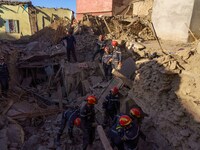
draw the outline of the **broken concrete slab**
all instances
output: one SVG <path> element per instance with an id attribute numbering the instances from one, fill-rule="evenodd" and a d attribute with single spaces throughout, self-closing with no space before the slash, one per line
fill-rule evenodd
<path id="1" fill-rule="evenodd" d="M 40 144 L 40 140 L 41 142 L 40 136 L 36 135 L 33 135 L 25 142 L 23 147 L 22 150 L 28 150 L 29 149 L 34 150 L 38 150 Z"/>
<path id="2" fill-rule="evenodd" d="M 8 150 L 8 143 L 7 130 L 5 127 L 4 129 L 0 130 L 0 146 L 1 150 Z"/>
<path id="3" fill-rule="evenodd" d="M 21 135 L 24 133 L 21 132 L 21 128 L 15 124 L 9 124 L 7 130 L 7 134 L 9 141 L 9 142 L 14 143 L 18 143 L 19 145 L 23 144 L 21 138 L 25 135 Z"/>
<path id="4" fill-rule="evenodd" d="M 134 75 L 135 75 L 136 67 L 135 61 L 130 57 L 128 58 L 124 61 L 123 60 L 123 64 L 121 70 L 119 72 L 129 79 L 133 79 Z"/>

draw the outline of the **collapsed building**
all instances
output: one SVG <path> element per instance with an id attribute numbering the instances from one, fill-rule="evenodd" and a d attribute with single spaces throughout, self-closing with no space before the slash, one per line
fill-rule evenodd
<path id="1" fill-rule="evenodd" d="M 144 112 L 149 115 L 143 120 L 142 129 L 147 137 L 146 141 L 140 140 L 139 149 L 191 149 L 198 150 L 200 141 L 199 126 L 200 114 L 199 101 L 200 95 L 198 94 L 199 86 L 199 72 L 200 68 L 197 64 L 200 57 L 200 49 L 198 41 L 191 43 L 180 43 L 169 41 L 160 41 L 157 37 L 155 30 L 151 23 L 151 11 L 147 14 L 143 17 L 127 13 L 115 16 L 93 16 L 89 14 L 84 15 L 82 20 L 74 25 L 74 32 L 77 43 L 77 47 L 76 51 L 78 58 L 78 63 L 70 63 L 66 61 L 65 48 L 61 41 L 62 37 L 66 34 L 66 30 L 71 25 L 66 20 L 60 19 L 33 35 L 27 40 L 22 39 L 14 42 L 2 41 L 0 47 L 1 53 L 5 56 L 8 63 L 11 76 L 11 89 L 9 93 L 9 98 L 1 98 L 0 136 L 1 150 L 14 149 L 51 149 L 55 148 L 54 140 L 58 130 L 62 110 L 76 105 L 80 105 L 87 95 L 92 94 L 98 96 L 98 103 L 95 107 L 98 112 L 98 118 L 101 122 L 103 112 L 101 104 L 111 88 L 115 86 L 120 88 L 121 100 L 120 111 L 126 113 L 134 105 L 140 106 Z M 123 65 L 121 70 L 113 72 L 114 77 L 108 82 L 103 82 L 103 77 L 104 73 L 101 66 L 97 61 L 91 62 L 94 46 L 99 34 L 106 34 L 107 44 L 113 39 L 117 40 L 122 50 L 123 58 Z M 63 136 L 61 149 L 81 149 L 81 131 L 75 128 L 75 144 L 68 144 L 66 133 Z M 99 139 L 99 135 L 97 135 L 93 149 L 103 149 L 105 148 Z M 130 7 L 126 7 L 126 12 L 133 12 Z M 130 3 L 136 5 L 139 3 Z"/>

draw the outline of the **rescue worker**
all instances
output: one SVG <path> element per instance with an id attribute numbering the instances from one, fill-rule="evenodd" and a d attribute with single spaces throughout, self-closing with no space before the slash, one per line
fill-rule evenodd
<path id="1" fill-rule="evenodd" d="M 0 56 L 0 79 L 1 89 L 1 93 L 3 97 L 7 97 L 7 93 L 9 88 L 9 77 L 10 79 L 9 74 L 9 72 L 7 64 L 6 64 L 3 56 Z"/>
<path id="2" fill-rule="evenodd" d="M 95 53 L 93 55 L 92 60 L 93 62 L 97 54 L 101 54 L 100 55 L 99 61 L 102 62 L 102 58 L 104 53 L 104 49 L 106 45 L 105 43 L 104 36 L 103 35 L 99 35 L 98 41 L 96 43 L 95 49 Z"/>
<path id="3" fill-rule="evenodd" d="M 62 115 L 61 125 L 58 133 L 57 136 L 56 143 L 58 147 L 60 144 L 60 138 L 66 126 L 67 126 L 69 138 L 70 139 L 70 143 L 73 139 L 73 128 L 74 126 L 79 127 L 80 127 L 81 122 L 80 115 L 80 109 L 78 108 L 71 108 L 71 109 L 64 111 Z"/>
<path id="4" fill-rule="evenodd" d="M 137 123 L 133 122 L 131 118 L 127 115 L 123 115 L 119 117 L 119 122 L 120 126 L 124 129 L 120 130 L 123 132 L 120 134 L 119 134 L 124 144 L 124 149 L 127 150 L 135 150 L 139 149 L 137 147 L 139 139 L 140 131 L 139 125 Z"/>
<path id="5" fill-rule="evenodd" d="M 81 123 L 81 127 L 83 131 L 83 150 L 86 150 L 88 146 L 92 146 L 93 143 L 95 138 L 95 129 L 96 125 L 95 120 L 95 111 L 94 106 L 97 102 L 97 101 L 96 97 L 91 95 L 86 98 L 86 103 L 85 103 L 81 106 L 80 113 Z"/>
<path id="6" fill-rule="evenodd" d="M 105 52 L 104 53 L 102 59 L 102 63 L 105 75 L 105 77 L 106 81 L 107 81 L 111 80 L 112 76 L 112 54 L 109 47 L 107 45 L 104 49 Z"/>
<path id="7" fill-rule="evenodd" d="M 133 121 L 134 122 L 138 124 L 139 126 L 140 127 L 141 127 L 142 121 L 144 118 L 144 116 L 149 116 L 147 114 L 143 113 L 142 109 L 138 107 L 134 107 L 130 109 L 130 113 L 129 114 L 131 115 L 129 115 Z M 145 142 L 146 140 L 146 136 L 140 129 L 140 136 Z"/>
<path id="8" fill-rule="evenodd" d="M 120 48 L 118 46 L 118 42 L 116 41 L 112 41 L 112 44 L 111 42 L 113 50 L 112 55 L 112 65 L 113 69 L 120 70 L 122 65 L 122 58 L 121 54 L 122 56 Z"/>
<path id="9" fill-rule="evenodd" d="M 115 116 L 116 116 L 120 109 L 119 91 L 118 87 L 113 87 L 110 91 L 110 93 L 106 96 L 104 101 L 102 105 L 102 106 L 104 110 L 104 123 L 103 125 L 104 127 L 108 125 L 113 121 Z"/>
<path id="10" fill-rule="evenodd" d="M 70 28 L 67 33 L 67 36 L 62 39 L 64 43 L 65 47 L 66 45 L 67 53 L 67 58 L 70 63 L 70 56 L 72 53 L 72 56 L 75 62 L 77 62 L 77 59 L 75 51 L 76 45 L 76 40 L 74 36 L 73 35 L 73 30 L 74 29 Z"/>
<path id="11" fill-rule="evenodd" d="M 136 122 L 137 122 L 140 126 L 144 117 L 143 116 L 140 108 L 134 107 L 130 109 L 130 116 L 132 119 L 132 120 Z"/>
<path id="12" fill-rule="evenodd" d="M 121 125 L 119 123 L 119 118 L 124 114 L 118 114 L 120 115 L 116 115 L 114 121 L 113 120 L 113 124 L 112 126 L 108 132 L 108 137 L 110 138 L 111 144 L 113 148 L 116 147 L 117 147 L 118 150 L 124 150 L 124 146 L 123 142 L 121 138 L 123 135 L 122 136 L 123 132 L 123 129 Z"/>

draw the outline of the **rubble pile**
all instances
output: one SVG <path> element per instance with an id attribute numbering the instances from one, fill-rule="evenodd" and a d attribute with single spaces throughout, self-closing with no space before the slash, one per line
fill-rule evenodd
<path id="1" fill-rule="evenodd" d="M 37 41 L 46 43 L 46 42 L 50 45 L 54 45 L 60 42 L 61 38 L 63 38 L 66 34 L 66 28 L 69 28 L 70 22 L 62 19 L 58 20 L 57 20 L 50 25 L 51 26 L 45 27 L 41 30 L 39 31 L 35 34 L 30 37 L 30 42 Z"/>
<path id="2" fill-rule="evenodd" d="M 81 22 L 82 25 L 88 27 L 92 28 L 93 32 L 98 34 L 102 33 L 106 34 L 108 39 L 128 40 L 138 39 L 147 40 L 154 40 L 155 38 L 151 27 L 150 20 L 146 18 L 142 18 L 135 16 L 114 16 L 110 17 L 106 16 L 98 17 L 94 16 L 90 16 L 86 15 Z"/>
<path id="3" fill-rule="evenodd" d="M 192 47 L 187 48 L 180 48 L 171 55 L 165 55 L 158 58 L 154 58 L 153 60 L 144 59 L 136 62 L 137 68 L 136 76 L 134 82 L 132 90 L 130 95 L 137 104 L 142 107 L 144 111 L 150 115 L 151 117 L 146 120 L 143 125 L 143 129 L 151 139 L 153 138 L 156 144 L 159 149 L 199 149 L 200 136 L 199 131 L 199 108 L 198 104 L 199 94 L 195 91 L 199 89 L 198 83 L 199 81 L 199 77 L 195 78 L 193 77 L 195 70 L 198 70 L 197 67 L 193 67 L 196 60 L 200 57 L 195 51 Z"/>
<path id="4" fill-rule="evenodd" d="M 200 141 L 200 131 L 199 126 L 200 116 L 199 101 L 200 97 L 199 92 L 199 85 L 200 79 L 199 72 L 200 68 L 197 64 L 200 58 L 199 49 L 199 45 L 189 44 L 177 44 L 173 46 L 168 43 L 168 47 L 162 48 L 158 40 L 155 41 L 155 34 L 150 23 L 150 19 L 133 16 L 126 16 L 98 17 L 86 15 L 84 19 L 75 27 L 75 37 L 77 42 L 76 51 L 78 59 L 78 63 L 71 63 L 66 61 L 66 49 L 60 41 L 65 34 L 69 24 L 62 20 L 54 22 L 51 26 L 45 28 L 32 36 L 26 45 L 14 45 L 7 43 L 1 43 L 0 48 L 1 52 L 8 55 L 9 67 L 15 84 L 9 94 L 9 98 L 0 98 L 0 143 L 2 150 L 13 149 L 41 149 L 55 149 L 55 145 L 54 140 L 58 131 L 61 118 L 61 112 L 70 107 L 74 107 L 81 104 L 88 94 L 95 94 L 98 98 L 98 103 L 95 108 L 98 112 L 98 120 L 102 121 L 102 102 L 112 87 L 116 86 L 120 88 L 121 99 L 121 112 L 128 112 L 130 107 L 134 104 L 139 105 L 148 116 L 143 120 L 142 129 L 147 137 L 147 141 L 142 141 L 139 147 L 141 150 L 152 149 L 191 149 L 198 150 Z M 92 55 L 94 52 L 94 46 L 99 34 L 105 34 L 108 45 L 112 39 L 117 40 L 122 50 L 123 65 L 120 71 L 113 71 L 114 76 L 109 82 L 103 81 L 103 75 L 101 64 L 97 61 L 91 62 Z M 62 142 L 61 149 L 81 149 L 81 142 L 82 134 L 80 129 L 75 129 L 75 140 L 73 144 L 69 143 L 66 131 L 62 137 Z M 103 149 L 101 142 L 97 134 L 93 149 Z"/>

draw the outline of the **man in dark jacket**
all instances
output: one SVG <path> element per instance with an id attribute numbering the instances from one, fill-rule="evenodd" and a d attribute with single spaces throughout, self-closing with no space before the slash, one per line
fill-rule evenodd
<path id="1" fill-rule="evenodd" d="M 93 62 L 97 54 L 100 54 L 100 59 L 99 59 L 101 63 L 104 52 L 104 49 L 106 45 L 105 43 L 104 36 L 103 35 L 99 35 L 99 38 L 97 42 L 96 41 L 95 52 L 93 55 L 92 60 Z"/>
<path id="2" fill-rule="evenodd" d="M 121 138 L 122 136 L 123 138 L 123 132 L 124 134 L 123 128 L 119 123 L 119 118 L 123 115 L 125 114 L 119 114 L 117 115 L 116 115 L 114 120 L 113 123 L 112 127 L 109 129 L 108 133 L 108 137 L 109 137 L 113 148 L 116 147 L 117 147 L 118 150 L 124 150 L 124 144 Z"/>
<path id="3" fill-rule="evenodd" d="M 89 145 L 91 146 L 93 144 L 95 137 L 95 111 L 94 106 L 97 102 L 97 100 L 95 96 L 88 96 L 86 100 L 86 104 L 85 102 L 81 107 L 80 112 L 81 123 L 81 127 L 83 131 L 83 150 L 86 150 Z"/>
<path id="4" fill-rule="evenodd" d="M 111 89 L 109 94 L 106 96 L 105 100 L 102 105 L 103 105 L 104 113 L 104 125 L 102 126 L 106 127 L 106 126 L 111 124 L 114 119 L 115 115 L 116 116 L 120 109 L 119 91 L 118 87 L 115 87 Z"/>
<path id="5" fill-rule="evenodd" d="M 80 115 L 80 109 L 78 108 L 71 108 L 71 109 L 64 111 L 62 115 L 61 125 L 59 131 L 57 135 L 56 143 L 59 147 L 60 143 L 60 138 L 66 126 L 67 126 L 68 130 L 68 134 L 71 141 L 73 138 L 73 127 L 75 126 L 80 127 L 81 122 Z"/>
<path id="6" fill-rule="evenodd" d="M 0 77 L 1 91 L 2 96 L 7 97 L 7 93 L 9 88 L 9 73 L 8 68 L 6 63 L 5 65 L 4 58 L 2 55 L 0 58 Z"/>
<path id="7" fill-rule="evenodd" d="M 122 115 L 121 117 L 120 115 L 119 122 L 120 126 L 124 129 L 120 130 L 123 132 L 119 134 L 119 135 L 124 144 L 124 149 L 127 150 L 137 150 L 138 147 L 137 147 L 140 135 L 140 130 L 139 125 L 135 122 L 133 122 L 131 118 L 127 115 Z"/>
<path id="8" fill-rule="evenodd" d="M 68 31 L 68 35 L 67 36 L 63 38 L 67 51 L 67 58 L 70 63 L 70 54 L 72 54 L 74 61 L 77 62 L 77 59 L 75 51 L 76 44 L 76 40 L 74 36 L 73 35 L 73 29 L 70 28 Z"/>
<path id="9" fill-rule="evenodd" d="M 112 52 L 111 54 L 110 49 L 107 45 L 104 50 L 105 51 L 102 58 L 102 63 L 105 75 L 106 82 L 107 81 L 109 81 L 112 77 Z"/>
<path id="10" fill-rule="evenodd" d="M 122 56 L 120 48 L 118 46 L 118 42 L 116 41 L 112 41 L 112 44 L 111 42 L 113 50 L 112 55 L 112 65 L 113 69 L 120 70 L 122 66 Z"/>

